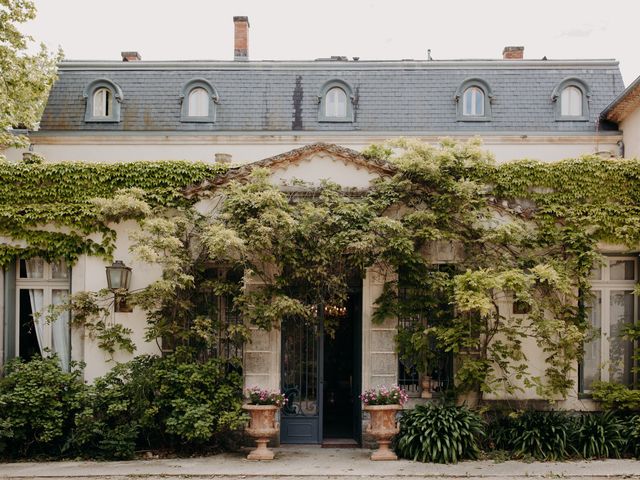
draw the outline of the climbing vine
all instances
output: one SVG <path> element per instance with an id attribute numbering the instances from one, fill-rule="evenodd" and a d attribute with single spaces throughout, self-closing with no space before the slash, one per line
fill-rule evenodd
<path id="1" fill-rule="evenodd" d="M 100 213 L 102 206 L 93 201 L 94 198 L 114 198 L 120 189 L 139 188 L 141 198 L 152 207 L 168 207 L 193 204 L 182 192 L 185 187 L 219 175 L 227 170 L 227 166 L 218 164 L 212 165 L 182 161 L 140 162 L 106 164 L 73 162 L 47 163 L 29 161 L 14 164 L 6 162 L 0 162 L 0 235 L 10 240 L 0 245 L 0 264 L 5 265 L 19 256 L 26 258 L 39 256 L 49 260 L 63 258 L 72 263 L 83 253 L 108 258 L 113 250 L 115 234 L 109 222 L 117 219 Z M 120 215 L 117 220 L 125 219 L 128 215 Z"/>
<path id="2" fill-rule="evenodd" d="M 532 388 L 548 399 L 564 397 L 573 386 L 572 374 L 589 331 L 580 296 L 589 291 L 589 272 L 599 257 L 597 245 L 600 240 L 634 247 L 640 239 L 640 166 L 632 160 L 607 160 L 591 156 L 551 163 L 520 161 L 497 165 L 476 140 L 462 145 L 448 140 L 437 146 L 401 140 L 369 148 L 363 154 L 388 163 L 393 173 L 380 179 L 366 192 L 349 191 L 330 183 L 285 189 L 270 184 L 268 172 L 256 170 L 249 176 L 204 189 L 213 210 L 204 214 L 193 206 L 201 198 L 184 196 L 183 187 L 224 173 L 226 167 L 180 162 L 138 162 L 117 165 L 65 164 L 0 165 L 1 185 L 0 228 L 5 236 L 27 243 L 2 245 L 0 259 L 6 261 L 16 255 L 74 258 L 81 254 L 109 256 L 115 236 L 109 224 L 128 218 L 140 221 L 141 230 L 133 236 L 133 252 L 142 260 L 162 266 L 162 278 L 132 296 L 131 301 L 146 309 L 148 317 L 147 340 L 172 338 L 171 343 L 209 348 L 221 342 L 242 343 L 248 334 L 241 325 L 220 325 L 220 312 L 202 305 L 203 295 L 229 295 L 233 312 L 262 328 L 272 328 L 289 315 L 309 320 L 318 315 L 318 305 L 345 306 L 350 279 L 371 267 L 391 273 L 376 304 L 374 322 L 390 317 L 420 317 L 421 321 L 398 335 L 400 355 L 417 363 L 427 373 L 433 347 L 457 356 L 456 385 L 479 395 Z M 526 345 L 535 345 L 545 358 L 545 371 L 532 373 Z M 207 277 L 211 264 L 246 275 Z M 450 251 L 447 268 L 438 265 L 441 246 Z M 400 290 L 419 293 L 419 302 L 399 295 Z M 330 334 L 334 319 L 325 315 L 325 324 Z"/>

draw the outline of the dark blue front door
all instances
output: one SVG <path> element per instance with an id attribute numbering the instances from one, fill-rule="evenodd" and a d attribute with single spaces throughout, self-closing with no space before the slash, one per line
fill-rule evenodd
<path id="1" fill-rule="evenodd" d="M 281 413 L 281 443 L 315 444 L 320 443 L 322 439 L 321 402 L 322 396 L 320 379 L 322 375 L 321 353 L 322 349 L 322 324 L 319 319 L 308 321 L 294 317 L 288 317 L 282 323 L 281 336 L 282 350 L 282 386 L 287 402 Z"/>

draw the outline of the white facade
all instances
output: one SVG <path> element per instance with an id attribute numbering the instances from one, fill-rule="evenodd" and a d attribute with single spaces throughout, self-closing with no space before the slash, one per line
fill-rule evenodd
<path id="1" fill-rule="evenodd" d="M 399 134 L 390 132 L 373 135 L 368 134 L 348 135 L 339 134 L 255 135 L 246 134 L 230 135 L 174 135 L 170 134 L 120 135 L 56 135 L 36 134 L 33 138 L 33 151 L 45 157 L 46 161 L 117 162 L 147 161 L 173 159 L 213 162 L 217 153 L 226 153 L 232 155 L 232 162 L 242 164 L 256 161 L 316 142 L 333 143 L 359 151 L 374 143 L 381 143 L 389 139 L 398 138 Z M 484 147 L 493 153 L 498 162 L 522 159 L 553 161 L 589 154 L 601 154 L 605 156 L 618 156 L 620 152 L 619 142 L 623 137 L 617 133 L 604 132 L 590 135 L 555 134 L 525 135 L 487 135 L 482 137 Z M 443 138 L 453 138 L 462 142 L 472 137 L 466 135 L 452 134 L 448 135 L 405 135 L 406 138 L 413 138 L 430 143 L 437 143 Z M 5 153 L 9 161 L 20 161 L 23 151 L 9 150 Z"/>

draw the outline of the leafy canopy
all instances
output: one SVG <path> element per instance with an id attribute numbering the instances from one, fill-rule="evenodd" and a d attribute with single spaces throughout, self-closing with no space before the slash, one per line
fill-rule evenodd
<path id="1" fill-rule="evenodd" d="M 38 52 L 34 54 L 28 53 L 28 48 L 33 39 L 22 34 L 18 29 L 18 25 L 34 19 L 37 11 L 32 0 L 0 0 L 0 148 L 27 146 L 29 142 L 26 136 L 12 134 L 10 129 L 17 128 L 36 129 L 46 102 L 47 96 L 56 76 L 56 64 L 62 57 L 62 53 L 51 54 L 42 43 Z"/>

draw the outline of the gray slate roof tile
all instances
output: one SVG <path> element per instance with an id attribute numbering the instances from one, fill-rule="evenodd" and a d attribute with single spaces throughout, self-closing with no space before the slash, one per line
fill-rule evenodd
<path id="1" fill-rule="evenodd" d="M 218 68 L 215 63 L 192 69 L 167 67 L 139 68 L 133 63 L 127 64 L 103 62 L 96 68 L 67 62 L 61 65 L 58 79 L 52 89 L 41 123 L 41 131 L 194 131 L 228 132 L 291 131 L 294 117 L 294 92 L 297 77 L 301 78 L 302 91 L 301 114 L 303 131 L 413 132 L 449 132 L 456 131 L 486 133 L 495 132 L 594 132 L 599 113 L 623 90 L 622 78 L 616 62 L 592 67 L 539 62 L 535 69 L 521 66 L 495 68 L 489 60 L 485 66 L 466 67 L 462 61 L 459 68 L 439 68 L 436 61 L 421 66 L 405 67 L 399 61 L 396 68 L 383 67 L 383 63 L 367 62 L 367 69 L 350 61 L 337 69 L 334 64 L 323 70 L 318 62 L 301 62 L 292 66 L 275 68 L 277 62 L 246 62 L 232 70 L 226 62 Z M 180 97 L 182 85 L 195 78 L 205 78 L 215 87 L 220 97 L 215 124 L 180 123 Z M 98 78 L 108 78 L 120 86 L 124 96 L 119 123 L 84 123 L 85 103 L 83 88 Z M 325 82 L 338 78 L 348 83 L 357 94 L 356 121 L 352 123 L 318 123 L 318 95 Z M 565 78 L 575 76 L 585 82 L 591 90 L 589 122 L 557 122 L 551 95 L 555 86 Z M 491 122 L 458 122 L 454 95 L 459 85 L 469 77 L 480 78 L 489 84 L 494 96 Z"/>

